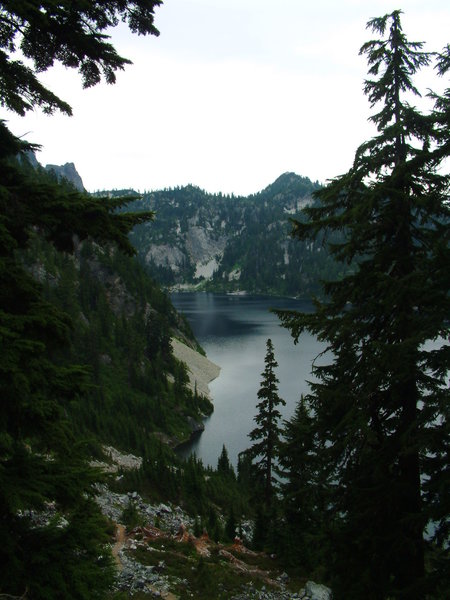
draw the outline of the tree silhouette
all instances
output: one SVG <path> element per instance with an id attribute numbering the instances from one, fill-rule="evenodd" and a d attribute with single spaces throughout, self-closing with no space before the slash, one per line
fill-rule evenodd
<path id="1" fill-rule="evenodd" d="M 344 237 L 327 245 L 337 261 L 351 268 L 342 279 L 324 283 L 325 300 L 317 302 L 314 314 L 278 313 L 297 341 L 303 330 L 308 330 L 327 343 L 333 359 L 329 364 L 313 368 L 317 380 L 308 399 L 315 418 L 315 429 L 322 443 L 334 514 L 340 524 L 333 539 L 336 559 L 333 563 L 336 590 L 351 598 L 424 598 L 426 586 L 437 582 L 445 588 L 443 566 L 425 585 L 424 528 L 433 519 L 443 534 L 446 502 L 438 490 L 448 483 L 448 415 L 449 391 L 446 376 L 449 365 L 449 345 L 444 343 L 436 349 L 426 348 L 426 342 L 448 337 L 449 293 L 449 176 L 440 168 L 449 152 L 448 119 L 448 96 L 435 99 L 435 108 L 426 116 L 408 103 L 419 93 L 413 83 L 413 76 L 430 62 L 431 55 L 422 51 L 423 43 L 409 42 L 401 28 L 401 10 L 370 21 L 367 26 L 382 38 L 369 41 L 360 49 L 368 58 L 370 78 L 364 88 L 372 106 L 382 106 L 371 118 L 379 133 L 357 149 L 352 168 L 316 194 L 319 204 L 306 209 L 307 221 L 294 223 L 293 235 L 303 241 L 338 232 Z M 435 536 L 437 553 L 444 549 L 442 537 Z M 444 73 L 449 67 L 443 54 L 439 64 Z"/>
<path id="2" fill-rule="evenodd" d="M 33 599 L 96 599 L 104 597 L 113 576 L 113 561 L 107 546 L 108 538 L 107 526 L 94 499 L 94 485 L 100 474 L 88 465 L 88 452 L 76 438 L 67 417 L 69 404 L 81 401 L 90 382 L 88 370 L 68 360 L 73 325 L 69 315 L 45 300 L 42 287 L 25 267 L 20 252 L 28 247 L 32 238 L 38 234 L 60 251 L 73 252 L 76 240 L 91 238 L 98 243 L 115 244 L 129 255 L 135 252 L 127 237 L 133 226 L 153 218 L 149 212 L 138 215 L 116 212 L 129 199 L 94 198 L 61 185 L 30 168 L 26 154 L 37 147 L 17 139 L 0 120 L 0 356 L 0 538 L 0 587 L 5 595 L 22 595 L 25 589 Z M 57 61 L 80 70 L 85 87 L 98 83 L 101 71 L 111 84 L 114 80 L 114 71 L 130 62 L 119 57 L 102 32 L 122 18 L 127 21 L 132 31 L 143 33 L 157 33 L 152 27 L 152 9 L 160 2 L 148 0 L 101 2 L 93 0 L 81 3 L 20 0 L 0 3 L 0 104 L 20 114 L 39 106 L 48 113 L 56 109 L 70 114 L 70 106 L 38 82 L 36 74 L 45 71 Z M 17 59 L 16 48 L 34 62 L 34 70 Z"/>
<path id="3" fill-rule="evenodd" d="M 268 339 L 266 343 L 265 368 L 262 374 L 262 380 L 257 395 L 259 399 L 257 406 L 258 411 L 254 419 L 258 426 L 248 434 L 253 443 L 249 450 L 262 481 L 263 491 L 266 508 L 270 508 L 272 500 L 275 484 L 274 474 L 276 470 L 275 464 L 278 453 L 279 440 L 281 432 L 280 423 L 281 415 L 278 409 L 279 405 L 285 405 L 285 401 L 278 396 L 278 380 L 275 374 L 275 369 L 278 365 L 275 359 L 272 341 Z"/>

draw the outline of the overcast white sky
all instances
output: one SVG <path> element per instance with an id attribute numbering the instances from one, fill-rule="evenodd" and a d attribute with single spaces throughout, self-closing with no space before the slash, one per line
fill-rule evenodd
<path id="1" fill-rule="evenodd" d="M 82 91 L 80 78 L 74 71 L 54 68 L 41 79 L 73 107 L 74 117 L 30 113 L 22 119 L 0 109 L 0 118 L 6 118 L 15 134 L 44 146 L 38 157 L 42 164 L 74 162 L 88 191 L 128 188 L 144 191 L 192 183 L 209 191 L 247 195 L 262 189 L 288 170 L 321 182 L 349 170 L 356 147 L 374 133 L 367 120 L 371 110 L 361 88 L 367 72 L 366 58 L 358 56 L 359 47 L 373 35 L 364 28 L 368 20 L 400 8 L 404 11 L 403 28 L 410 41 L 426 41 L 426 50 L 439 50 L 450 41 L 450 5 L 447 0 L 251 0 L 167 0 L 155 11 L 160 37 L 136 37 L 122 27 L 112 33 L 112 41 L 119 53 L 134 62 L 119 74 L 115 86 L 104 84 Z M 428 81 L 424 75 L 422 83 L 437 89 L 443 85 L 431 72 Z"/>

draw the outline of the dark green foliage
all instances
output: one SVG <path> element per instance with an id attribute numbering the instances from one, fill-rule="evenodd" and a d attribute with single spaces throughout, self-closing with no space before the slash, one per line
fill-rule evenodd
<path id="1" fill-rule="evenodd" d="M 210 556 L 202 556 L 197 553 L 191 544 L 167 539 L 150 541 L 151 552 L 143 546 L 130 553 L 141 563 L 160 570 L 159 564 L 164 563 L 163 572 L 171 582 L 171 592 L 181 599 L 192 598 L 199 600 L 222 600 L 239 597 L 252 598 L 270 596 L 277 597 L 280 592 L 278 583 L 274 583 L 281 571 L 282 567 L 277 560 L 262 554 L 255 555 L 243 554 L 228 547 L 224 556 L 223 548 L 213 544 L 209 545 Z M 304 581 L 292 578 L 285 593 L 293 595 L 301 588 Z M 155 596 L 150 592 L 133 592 L 133 598 L 137 600 L 149 599 Z M 116 593 L 111 597 L 115 600 L 125 600 L 125 594 Z M 236 558 L 239 563 L 235 564 L 231 557 Z"/>
<path id="2" fill-rule="evenodd" d="M 122 512 L 120 523 L 125 524 L 128 532 L 129 532 L 139 525 L 142 525 L 142 519 L 139 512 L 136 507 L 135 503 L 131 500 L 129 500 L 127 505 Z"/>
<path id="3" fill-rule="evenodd" d="M 372 78 L 364 87 L 372 106 L 381 102 L 381 110 L 372 116 L 379 134 L 358 148 L 352 168 L 316 194 L 321 204 L 306 209 L 307 222 L 294 222 L 294 236 L 303 241 L 316 239 L 317 235 L 343 233 L 343 239 L 327 241 L 335 260 L 353 268 L 341 281 L 331 279 L 323 286 L 328 301 L 317 301 L 315 314 L 281 313 L 281 319 L 297 341 L 302 331 L 308 330 L 327 343 L 332 355 L 327 364 L 313 368 L 317 378 L 309 398 L 314 436 L 321 444 L 320 480 L 327 482 L 333 518 L 323 515 L 334 526 L 329 539 L 332 543 L 332 585 L 340 598 L 409 598 L 440 597 L 433 585 L 438 579 L 448 581 L 448 567 L 432 564 L 425 573 L 426 545 L 423 538 L 426 525 L 433 521 L 437 528 L 430 547 L 445 552 L 444 514 L 449 508 L 442 490 L 448 485 L 448 414 L 449 392 L 446 377 L 449 368 L 448 317 L 450 313 L 449 278 L 449 178 L 439 168 L 449 149 L 448 127 L 444 133 L 445 98 L 435 99 L 434 110 L 424 116 L 404 99 L 418 93 L 413 84 L 414 74 L 432 60 L 419 43 L 409 43 L 401 29 L 400 10 L 369 23 L 370 29 L 384 37 L 366 43 L 360 51 L 367 54 Z"/>
<path id="4" fill-rule="evenodd" d="M 268 338 L 265 360 L 265 368 L 262 374 L 261 385 L 257 395 L 259 399 L 257 406 L 258 412 L 254 418 L 257 425 L 249 434 L 250 439 L 254 442 L 248 451 L 260 476 L 264 498 L 265 509 L 270 509 L 276 484 L 275 476 L 281 430 L 279 422 L 281 418 L 278 406 L 285 405 L 285 401 L 278 396 L 278 380 L 275 374 L 275 369 L 278 365 L 275 359 L 272 341 Z"/>
<path id="5" fill-rule="evenodd" d="M 208 566 L 202 556 L 198 562 L 196 573 L 196 583 L 200 594 L 210 594 L 210 590 L 215 587 L 214 575 L 212 569 Z"/>
<path id="6" fill-rule="evenodd" d="M 235 475 L 234 470 L 229 460 L 227 448 L 223 445 L 222 451 L 219 457 L 217 467 L 217 471 L 219 475 L 226 479 L 234 479 Z"/>
<path id="7" fill-rule="evenodd" d="M 194 535 L 199 536 L 205 529 L 212 540 L 219 541 L 233 541 L 234 537 L 231 533 L 244 515 L 253 516 L 254 508 L 250 500 L 251 490 L 248 485 L 237 480 L 231 465 L 224 471 L 204 467 L 202 461 L 193 456 L 180 462 L 167 447 L 162 445 L 158 447 L 151 445 L 141 471 L 123 474 L 121 481 L 115 484 L 118 490 L 126 491 L 131 489 L 136 490 L 154 501 L 169 501 L 182 505 L 185 510 L 195 518 Z"/>
<path id="8" fill-rule="evenodd" d="M 171 353 L 170 335 L 169 334 L 170 329 L 168 323 L 160 312 L 154 311 L 148 315 L 145 324 L 145 331 L 146 339 L 145 354 L 149 360 L 154 360 L 160 355 L 162 359 L 167 361 Z"/>
<path id="9" fill-rule="evenodd" d="M 260 551 L 264 550 L 266 548 L 267 540 L 267 531 L 269 523 L 268 515 L 266 513 L 262 505 L 260 503 L 257 507 L 254 523 L 254 528 L 252 541 L 252 545 L 255 550 Z"/>
<path id="10" fill-rule="evenodd" d="M 216 542 L 223 539 L 225 534 L 224 529 L 221 522 L 218 517 L 217 511 L 214 506 L 209 505 L 208 512 L 206 522 L 206 531 L 211 539 Z"/>
<path id="11" fill-rule="evenodd" d="M 88 390 L 89 371 L 75 361 L 68 351 L 73 334 L 73 324 L 69 315 L 45 298 L 42 285 L 36 282 L 20 257 L 37 232 L 57 249 L 73 249 L 75 236 L 81 239 L 91 236 L 116 243 L 126 251 L 133 252 L 127 237 L 129 228 L 146 217 L 114 214 L 118 204 L 92 199 L 19 167 L 14 155 L 29 149 L 29 145 L 19 141 L 0 123 L 0 299 L 1 408 L 0 415 L 0 528 L 3 541 L 0 560 L 2 590 L 18 595 L 27 587 L 34 598 L 85 598 L 100 597 L 107 586 L 112 573 L 108 551 L 103 546 L 107 539 L 106 527 L 92 498 L 92 485 L 99 475 L 87 466 L 85 450 L 77 442 L 68 418 L 73 403 L 79 403 Z M 72 310 L 70 278 L 63 281 L 60 299 L 68 310 Z"/>
<path id="12" fill-rule="evenodd" d="M 0 251 L 6 255 L 11 254 L 14 249 L 26 247 L 32 233 L 37 229 L 42 237 L 54 244 L 57 250 L 72 252 L 77 237 L 80 241 L 92 236 L 99 243 L 104 243 L 114 239 L 121 251 L 134 255 L 135 251 L 128 238 L 128 233 L 135 225 L 151 220 L 154 214 L 150 212 L 135 214 L 127 213 L 115 214 L 128 200 L 123 198 L 95 198 L 76 191 L 69 186 L 59 186 L 51 177 L 37 171 L 19 167 L 15 158 L 18 153 L 30 150 L 34 146 L 22 142 L 13 136 L 1 120 L 0 125 L 0 181 L 2 186 L 0 199 L 3 230 L 0 239 Z"/>
<path id="13" fill-rule="evenodd" d="M 27 589 L 33 598 L 100 598 L 111 582 L 112 570 L 109 551 L 103 546 L 108 539 L 106 526 L 92 497 L 92 485 L 99 475 L 87 466 L 85 450 L 77 443 L 67 417 L 72 403 L 78 403 L 88 389 L 89 371 L 71 359 L 69 349 L 74 327 L 69 315 L 43 297 L 43 288 L 25 267 L 20 255 L 38 234 L 58 250 L 73 251 L 78 240 L 94 237 L 98 242 L 113 242 L 130 255 L 134 251 L 128 239 L 128 232 L 136 223 L 148 220 L 150 214 L 137 216 L 115 214 L 123 200 L 93 199 L 66 186 L 57 185 L 52 179 L 30 168 L 25 154 L 34 147 L 15 138 L 1 121 L 0 126 L 0 314 L 1 393 L 2 401 L 0 416 L 0 529 L 3 542 L 0 556 L 2 591 L 18 595 Z M 73 312 L 71 281 L 70 276 L 61 283 L 60 302 L 65 310 Z M 5 99 L 12 92 L 16 102 L 23 89 L 2 77 L 2 100 L 15 110 Z M 1 24 L 5 33 L 5 13 L 2 9 Z M 40 103 L 32 94 L 25 102 Z M 14 9 L 26 6 L 15 2 Z M 4 67 L 6 54 L 0 57 Z M 20 166 L 16 157 L 21 154 Z"/>
<path id="14" fill-rule="evenodd" d="M 176 334 L 189 343 L 190 330 L 185 325 L 185 321 L 178 316 L 168 298 L 148 276 L 134 259 L 125 255 L 110 245 L 104 248 L 87 241 L 77 245 L 73 255 L 55 252 L 52 246 L 34 236 L 29 250 L 22 255 L 28 269 L 43 280 L 45 298 L 54 305 L 68 312 L 74 324 L 70 342 L 64 351 L 76 361 L 84 363 L 92 377 L 90 388 L 83 396 L 83 402 L 71 402 L 67 408 L 77 435 L 90 434 L 100 441 L 143 455 L 148 451 L 150 433 L 158 431 L 181 441 L 189 436 L 190 429 L 186 421 L 187 414 L 198 420 L 211 411 L 211 402 L 185 388 L 186 368 L 171 355 L 170 336 Z M 174 383 L 168 382 L 168 373 L 174 377 Z"/>
<path id="15" fill-rule="evenodd" d="M 278 552 L 290 566 L 300 565 L 305 573 L 311 573 L 325 559 L 328 545 L 325 531 L 330 532 L 330 521 L 325 518 L 327 503 L 327 491 L 320 479 L 323 470 L 322 459 L 324 449 L 320 444 L 310 409 L 302 396 L 290 420 L 284 423 L 282 442 L 280 446 L 279 461 L 282 478 L 282 513 L 287 526 L 278 528 L 285 534 L 278 542 Z"/>
<path id="16" fill-rule="evenodd" d="M 202 462 L 193 455 L 186 460 L 183 466 L 183 471 L 181 497 L 183 498 L 183 502 L 187 510 L 193 514 L 206 515 L 208 505 L 206 495 L 206 487 L 205 474 Z"/>
<path id="17" fill-rule="evenodd" d="M 154 8 L 161 4 L 161 0 L 117 0 L 106 2 L 92 0 L 74 5 L 69 2 L 55 3 L 49 0 L 39 2 L 32 0 L 9 0 L 0 2 L 0 104 L 22 115 L 37 106 L 50 113 L 57 109 L 71 115 L 71 107 L 39 82 L 37 75 L 59 62 L 67 68 L 76 68 L 82 77 L 83 87 L 90 87 L 100 82 L 102 75 L 108 83 L 115 83 L 115 72 L 132 61 L 119 56 L 109 40 L 109 34 L 103 33 L 121 21 L 126 22 L 132 33 L 160 35 L 154 24 Z M 33 62 L 33 68 L 28 67 L 21 61 L 13 58 L 13 53 L 19 49 L 26 58 Z"/>
<path id="18" fill-rule="evenodd" d="M 151 227 L 144 225 L 135 229 L 132 235 L 132 241 L 138 251 L 140 258 L 154 278 L 164 286 L 171 286 L 177 283 L 188 283 L 198 285 L 210 291 L 228 291 L 243 290 L 282 295 L 299 294 L 306 297 L 318 290 L 318 278 L 340 276 L 340 270 L 322 246 L 321 240 L 311 244 L 296 244 L 289 236 L 289 214 L 301 219 L 301 209 L 312 201 L 311 194 L 320 187 L 318 183 L 291 173 L 285 173 L 271 185 L 257 194 L 247 197 L 225 196 L 221 194 L 213 195 L 193 186 L 147 193 L 139 200 L 130 205 L 131 210 L 154 210 L 159 215 Z M 204 232 L 212 247 L 216 244 L 219 267 L 210 280 L 195 276 L 195 262 L 189 252 L 189 243 L 196 231 L 192 225 L 193 220 Z M 176 271 L 168 265 L 166 259 L 168 250 L 178 259 Z M 109 193 L 119 195 L 132 194 L 132 190 L 122 190 Z"/>
<path id="19" fill-rule="evenodd" d="M 235 539 L 236 535 L 236 530 L 237 524 L 235 515 L 233 507 L 231 507 L 229 512 L 225 526 L 225 534 L 228 539 L 232 542 Z"/>
<path id="20" fill-rule="evenodd" d="M 151 220 L 154 214 L 145 210 L 137 215 L 120 210 L 131 197 L 94 198 L 60 183 L 27 160 L 27 153 L 36 148 L 15 138 L 0 122 L 0 348 L 1 360 L 0 461 L 0 584 L 2 594 L 40 598 L 104 598 L 113 578 L 113 564 L 107 544 L 111 532 L 94 501 L 94 484 L 103 478 L 88 463 L 93 451 L 98 458 L 102 441 L 130 450 L 137 450 L 145 458 L 142 469 L 127 476 L 139 487 L 157 481 L 164 494 L 179 499 L 181 491 L 206 513 L 204 469 L 194 461 L 183 476 L 173 465 L 173 455 L 151 432 L 167 437 L 187 435 L 186 415 L 197 417 L 211 409 L 207 401 L 186 390 L 186 369 L 171 355 L 170 334 L 175 333 L 187 341 L 190 335 L 185 322 L 178 318 L 168 298 L 145 275 L 137 263 L 123 254 L 135 254 L 127 236 L 134 225 Z M 101 69 L 108 82 L 114 82 L 114 72 L 129 61 L 118 56 L 101 31 L 123 18 L 134 32 L 157 33 L 153 26 L 153 9 L 160 1 L 144 2 L 85 3 L 81 5 L 25 2 L 0 2 L 1 47 L 12 53 L 17 39 L 23 53 L 35 63 L 34 71 L 0 51 L 0 103 L 21 114 L 38 105 L 48 112 L 58 109 L 70 113 L 70 107 L 37 82 L 35 71 L 44 71 L 58 59 L 66 66 L 79 68 L 85 87 L 98 82 Z M 131 505 L 123 516 L 130 526 L 136 522 L 136 512 Z M 89 434 L 89 443 L 79 442 Z"/>
<path id="21" fill-rule="evenodd" d="M 67 515 L 70 520 L 69 526 L 60 528 L 56 523 L 39 530 L 30 529 L 24 536 L 23 543 L 27 547 L 25 569 L 19 580 L 23 584 L 27 582 L 30 597 L 50 599 L 69 598 L 103 598 L 110 585 L 113 572 L 113 565 L 106 542 L 110 542 L 105 530 L 105 525 L 98 511 L 98 507 L 91 501 L 85 501 Z"/>
<path id="22" fill-rule="evenodd" d="M 193 530 L 193 534 L 195 537 L 199 537 L 202 535 L 202 531 L 201 522 L 197 515 L 197 517 L 195 519 Z"/>

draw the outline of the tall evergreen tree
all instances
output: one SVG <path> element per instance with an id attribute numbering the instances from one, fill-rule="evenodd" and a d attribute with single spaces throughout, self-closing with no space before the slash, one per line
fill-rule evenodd
<path id="1" fill-rule="evenodd" d="M 278 379 L 275 374 L 275 369 L 278 365 L 275 359 L 272 341 L 268 339 L 266 345 L 265 368 L 262 374 L 261 386 L 257 394 L 259 401 L 257 405 L 258 412 L 254 418 L 257 425 L 249 434 L 250 439 L 254 442 L 249 450 L 261 477 L 266 508 L 270 508 L 272 500 L 275 484 L 274 474 L 281 430 L 280 423 L 281 415 L 278 409 L 279 405 L 285 405 L 285 401 L 278 396 Z"/>
<path id="2" fill-rule="evenodd" d="M 142 222 L 141 216 L 115 214 L 115 206 L 60 187 L 21 170 L 14 157 L 30 147 L 17 139 L 0 122 L 0 356 L 0 390 L 2 401 L 0 411 L 0 534 L 3 541 L 0 551 L 0 579 L 2 592 L 21 595 L 27 588 L 32 598 L 97 598 L 107 588 L 111 566 L 104 544 L 107 540 L 105 524 L 101 524 L 98 508 L 93 501 L 93 482 L 99 477 L 87 464 L 81 445 L 74 438 L 66 417 L 69 403 L 80 402 L 89 380 L 88 372 L 81 366 L 68 363 L 67 354 L 72 328 L 69 315 L 57 309 L 44 299 L 42 289 L 25 267 L 19 253 L 37 231 L 60 249 L 70 249 L 75 235 L 81 238 L 91 235 L 99 240 L 115 241 L 125 250 L 133 252 L 126 235 L 134 222 Z"/>
<path id="3" fill-rule="evenodd" d="M 430 63 L 431 55 L 422 51 L 422 43 L 409 42 L 402 30 L 400 10 L 368 22 L 368 27 L 381 37 L 363 44 L 360 52 L 368 56 L 370 78 L 364 88 L 372 107 L 381 103 L 381 109 L 371 117 L 379 133 L 357 149 L 352 168 L 316 194 L 320 204 L 306 208 L 307 222 L 294 222 L 293 235 L 302 240 L 315 239 L 319 234 L 341 232 L 343 239 L 328 246 L 337 261 L 346 265 L 347 273 L 342 280 L 324 283 L 325 300 L 317 302 L 314 314 L 279 313 L 283 324 L 290 329 L 296 341 L 303 330 L 308 330 L 327 343 L 333 357 L 329 364 L 313 368 L 317 380 L 308 399 L 314 412 L 316 431 L 323 443 L 334 510 L 341 523 L 335 538 L 334 586 L 346 598 L 376 598 L 417 599 L 426 597 L 424 529 L 431 520 L 443 521 L 445 494 L 438 492 L 448 480 L 448 386 L 445 379 L 449 364 L 448 319 L 450 312 L 449 277 L 449 176 L 439 169 L 448 153 L 448 106 L 442 98 L 436 102 L 436 110 L 425 116 L 407 102 L 419 93 L 413 83 L 413 75 Z M 444 342 L 431 349 L 426 344 L 442 338 Z M 442 536 L 434 541 L 444 547 Z M 435 579 L 444 578 L 444 568 Z"/>
<path id="4" fill-rule="evenodd" d="M 85 368 L 68 362 L 67 351 L 73 325 L 69 316 L 46 301 L 41 287 L 24 266 L 20 251 L 28 246 L 32 236 L 40 235 L 61 251 L 73 251 L 75 240 L 90 237 L 99 243 L 116 243 L 124 252 L 134 253 L 127 236 L 131 228 L 152 218 L 152 214 L 118 214 L 117 209 L 126 202 L 91 197 L 42 178 L 26 166 L 26 152 L 36 148 L 14 137 L 0 121 L 0 357 L 0 538 L 0 594 L 49 600 L 62 598 L 91 599 L 103 597 L 111 581 L 112 559 L 105 544 L 108 539 L 106 525 L 94 500 L 93 484 L 100 475 L 88 465 L 86 453 L 75 438 L 67 419 L 67 406 L 73 402 L 81 402 L 90 377 Z M 159 0 L 100 2 L 92 1 L 80 3 L 60 2 L 0 2 L 0 104 L 22 115 L 37 106 L 48 112 L 58 109 L 70 114 L 70 106 L 39 83 L 36 74 L 45 70 L 58 60 L 68 67 L 79 68 L 86 86 L 98 83 L 101 70 L 109 82 L 114 82 L 114 71 L 130 61 L 120 58 L 101 32 L 124 18 L 135 33 L 157 33 L 152 27 L 152 10 Z M 15 59 L 16 40 L 23 54 L 34 62 L 34 70 Z"/>
<path id="5" fill-rule="evenodd" d="M 321 468 L 322 450 L 314 424 L 314 419 L 309 406 L 302 395 L 296 406 L 294 413 L 290 419 L 284 422 L 282 433 L 283 437 L 280 447 L 279 459 L 282 482 L 281 486 L 283 515 L 285 520 L 284 537 L 281 541 L 282 546 L 279 551 L 290 564 L 300 565 L 309 573 L 321 563 L 319 554 L 326 552 L 326 547 L 323 523 L 327 500 L 325 484 L 321 480 L 322 472 Z"/>
<path id="6" fill-rule="evenodd" d="M 228 452 L 224 444 L 221 453 L 218 459 L 217 468 L 218 473 L 226 478 L 235 478 L 235 475 L 233 467 L 230 462 Z"/>

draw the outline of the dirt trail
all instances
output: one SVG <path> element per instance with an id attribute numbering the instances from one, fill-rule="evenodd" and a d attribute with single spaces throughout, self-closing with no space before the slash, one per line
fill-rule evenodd
<path id="1" fill-rule="evenodd" d="M 126 529 L 124 525 L 120 524 L 116 524 L 116 540 L 114 545 L 112 549 L 112 553 L 118 568 L 121 572 L 123 569 L 123 565 L 120 559 L 119 554 L 127 539 L 126 534 Z M 162 591 L 155 586 L 148 585 L 148 587 L 152 592 L 157 593 L 165 600 L 178 600 L 178 596 L 177 596 L 170 592 L 166 592 Z"/>
<path id="2" fill-rule="evenodd" d="M 116 541 L 112 549 L 112 553 L 115 560 L 117 564 L 119 570 L 123 570 L 123 566 L 119 556 L 119 552 L 123 546 L 126 540 L 126 529 L 124 525 L 118 524 L 116 526 Z"/>

